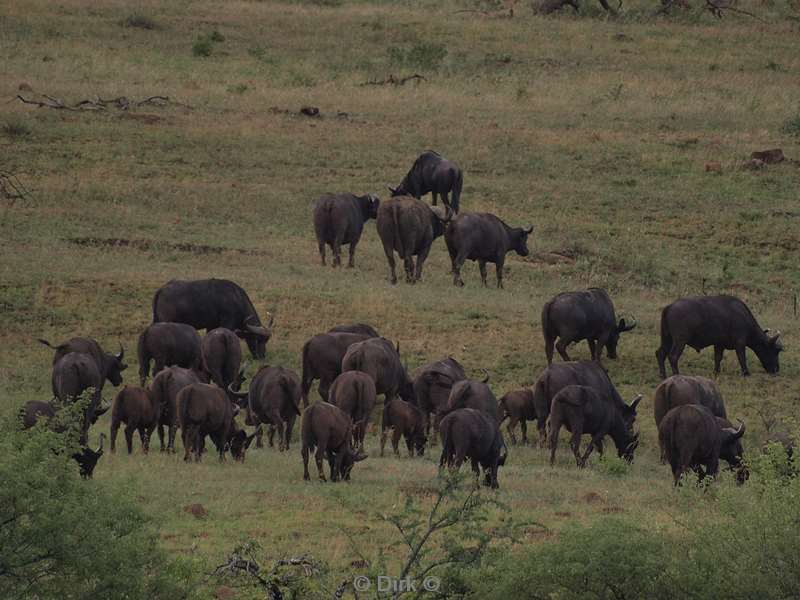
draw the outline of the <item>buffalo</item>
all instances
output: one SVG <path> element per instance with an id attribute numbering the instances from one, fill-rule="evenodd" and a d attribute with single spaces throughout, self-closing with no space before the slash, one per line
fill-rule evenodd
<path id="1" fill-rule="evenodd" d="M 534 227 L 518 228 L 510 227 L 495 215 L 487 213 L 470 213 L 458 215 L 450 224 L 444 234 L 446 245 L 451 259 L 454 285 L 459 286 L 465 285 L 459 272 L 466 259 L 478 261 L 482 284 L 487 285 L 486 262 L 495 264 L 496 270 L 497 288 L 503 288 L 503 269 L 506 254 L 512 250 L 521 256 L 528 256 L 527 240 Z"/>
<path id="2" fill-rule="evenodd" d="M 607 435 L 611 437 L 617 449 L 619 456 L 629 462 L 633 461 L 633 454 L 638 444 L 639 435 L 633 429 L 636 413 L 636 407 L 643 396 L 638 395 L 629 406 L 621 405 L 607 397 L 602 396 L 592 388 L 578 385 L 569 385 L 558 392 L 553 399 L 549 418 L 550 426 L 549 444 L 550 448 L 550 464 L 554 465 L 560 428 L 563 424 L 572 434 L 570 444 L 578 466 L 583 468 L 594 447 L 602 454 L 603 450 L 602 440 Z M 591 434 L 591 439 L 582 457 L 580 454 L 580 443 L 582 434 Z"/>
<path id="3" fill-rule="evenodd" d="M 55 408 L 52 403 L 41 401 L 29 401 L 20 409 L 19 418 L 23 429 L 29 429 L 35 426 L 37 422 L 41 419 L 48 421 L 55 416 L 56 412 Z"/>
<path id="4" fill-rule="evenodd" d="M 124 349 L 120 343 L 120 353 L 114 354 L 105 352 L 96 340 L 86 337 L 76 337 L 56 346 L 52 346 L 47 340 L 39 339 L 39 342 L 55 350 L 53 361 L 53 366 L 65 355 L 71 352 L 82 353 L 92 357 L 101 376 L 101 387 L 106 379 L 115 387 L 122 383 L 122 373 L 128 366 L 124 363 Z"/>
<path id="5" fill-rule="evenodd" d="M 110 433 L 110 449 L 113 454 L 116 450 L 116 438 L 120 424 L 124 422 L 126 426 L 124 431 L 128 454 L 132 454 L 133 448 L 133 434 L 138 430 L 144 454 L 148 453 L 150 440 L 152 434 L 159 422 L 161 409 L 160 401 L 143 388 L 126 385 L 116 396 L 113 403 L 112 410 Z"/>
<path id="6" fill-rule="evenodd" d="M 349 245 L 349 255 L 348 268 L 354 267 L 354 255 L 366 221 L 377 217 L 377 213 L 380 202 L 377 196 L 370 194 L 363 196 L 357 196 L 347 193 L 327 194 L 318 199 L 314 207 L 313 216 L 314 225 L 322 266 L 326 265 L 325 248 L 326 244 L 330 246 L 334 255 L 333 262 L 334 267 L 341 265 L 341 245 Z"/>
<path id="7" fill-rule="evenodd" d="M 137 348 L 139 364 L 140 385 L 144 386 L 150 371 L 150 364 L 151 360 L 155 362 L 153 374 L 157 375 L 164 367 L 174 365 L 195 370 L 201 370 L 203 363 L 202 346 L 200 336 L 194 327 L 183 323 L 163 322 L 150 324 L 140 335 Z"/>
<path id="8" fill-rule="evenodd" d="M 301 428 L 302 446 L 301 452 L 304 465 L 304 480 L 310 480 L 308 468 L 309 453 L 316 449 L 315 460 L 320 481 L 326 481 L 323 469 L 323 458 L 328 458 L 331 481 L 349 480 L 354 463 L 365 459 L 368 455 L 352 450 L 352 420 L 345 412 L 330 403 L 322 401 L 312 405 L 303 412 Z"/>
<path id="9" fill-rule="evenodd" d="M 394 453 L 399 456 L 399 442 L 401 435 L 405 440 L 409 457 L 413 457 L 415 449 L 418 456 L 423 456 L 425 447 L 427 442 L 426 427 L 427 420 L 424 412 L 416 406 L 398 398 L 384 405 L 381 428 L 380 455 L 384 456 L 384 450 L 389 431 L 392 430 L 392 437 L 391 441 Z"/>
<path id="10" fill-rule="evenodd" d="M 105 434 L 101 433 L 99 437 L 99 446 L 97 450 L 93 450 L 87 446 L 82 446 L 79 452 L 73 453 L 72 458 L 78 463 L 80 475 L 83 479 L 91 479 L 93 476 L 93 472 L 99 460 L 103 454 L 103 446 L 105 438 Z"/>
<path id="11" fill-rule="evenodd" d="M 599 360 L 604 346 L 607 350 L 608 356 L 612 360 L 617 358 L 617 347 L 620 334 L 634 329 L 637 324 L 635 319 L 627 320 L 623 318 L 617 320 L 613 303 L 605 290 L 598 288 L 590 288 L 585 291 L 568 292 L 560 293 L 544 305 L 541 317 L 542 327 L 548 364 L 552 363 L 554 345 L 564 361 L 571 361 L 566 351 L 569 344 L 585 339 L 589 346 L 592 359 Z"/>
<path id="12" fill-rule="evenodd" d="M 534 397 L 533 392 L 530 387 L 510 392 L 501 397 L 498 402 L 499 406 L 499 423 L 502 423 L 507 417 L 509 421 L 507 429 L 512 444 L 516 445 L 517 441 L 514 430 L 519 423 L 522 434 L 522 443 L 527 445 L 527 420 L 536 420 L 536 414 L 534 406 Z"/>
<path id="13" fill-rule="evenodd" d="M 783 350 L 779 331 L 773 335 L 767 330 L 762 330 L 749 308 L 738 298 L 726 295 L 681 298 L 666 307 L 661 312 L 661 343 L 656 352 L 661 377 L 666 379 L 665 359 L 669 358 L 673 374 L 679 374 L 678 362 L 686 345 L 698 351 L 709 346 L 714 346 L 714 373 L 719 374 L 724 350 L 735 349 L 743 376 L 749 375 L 746 359 L 746 348 L 753 350 L 767 373 L 776 374 L 779 370 L 779 353 Z"/>
<path id="14" fill-rule="evenodd" d="M 399 351 L 399 343 L 396 347 L 388 340 L 384 338 L 370 338 L 353 344 L 348 349 L 342 360 L 342 372 L 353 371 L 360 371 L 369 375 L 375 383 L 376 394 L 384 394 L 384 403 L 388 403 L 399 394 L 405 400 L 413 402 L 414 398 L 413 384 L 408 375 L 405 367 L 401 362 Z"/>
<path id="15" fill-rule="evenodd" d="M 678 406 L 688 404 L 696 404 L 706 406 L 715 417 L 727 418 L 724 401 L 718 386 L 713 380 L 698 376 L 692 376 L 674 375 L 663 381 L 656 389 L 654 399 L 654 414 L 657 427 L 668 411 Z"/>
<path id="16" fill-rule="evenodd" d="M 159 406 L 159 420 L 157 428 L 160 444 L 160 450 L 174 452 L 174 441 L 178 423 L 178 417 L 176 400 L 181 389 L 194 383 L 201 383 L 202 381 L 196 372 L 182 367 L 173 366 L 164 369 L 155 376 L 151 384 L 149 392 L 153 399 Z M 166 426 L 168 438 L 166 448 L 164 442 L 164 430 Z"/>
<path id="17" fill-rule="evenodd" d="M 304 344 L 302 351 L 302 398 L 304 407 L 309 405 L 308 395 L 312 384 L 315 379 L 319 379 L 318 391 L 321 398 L 327 401 L 330 385 L 342 371 L 342 360 L 352 344 L 368 339 L 369 336 L 356 333 L 326 333 L 315 335 Z"/>
<path id="18" fill-rule="evenodd" d="M 225 279 L 208 279 L 194 281 L 172 280 L 157 290 L 153 300 L 153 323 L 164 322 L 175 322 L 188 324 L 199 330 L 204 328 L 208 331 L 221 326 L 231 330 L 246 341 L 252 356 L 257 359 L 264 359 L 266 355 L 266 345 L 272 335 L 274 318 L 270 315 L 268 325 L 264 327 L 248 295 L 239 285 Z"/>
<path id="19" fill-rule="evenodd" d="M 100 414 L 101 394 L 103 379 L 95 361 L 90 355 L 77 352 L 71 352 L 62 356 L 58 362 L 54 365 L 52 373 L 52 388 L 54 397 L 64 403 L 74 401 L 82 394 L 89 389 L 93 390 L 91 397 L 85 409 L 80 428 L 80 443 L 85 446 L 88 438 L 88 431 L 90 424 L 94 423 Z"/>
<path id="20" fill-rule="evenodd" d="M 393 196 L 410 196 L 419 199 L 428 192 L 432 192 L 432 202 L 435 207 L 437 203 L 437 196 L 441 196 L 443 203 L 457 214 L 460 207 L 460 197 L 462 189 L 463 177 L 461 169 L 454 163 L 448 160 L 435 151 L 427 150 L 418 157 L 405 177 L 396 188 L 388 188 Z M 448 193 L 452 192 L 452 197 L 448 200 Z"/>
<path id="21" fill-rule="evenodd" d="M 277 429 L 280 451 L 288 450 L 295 418 L 300 415 L 301 383 L 296 373 L 283 367 L 264 366 L 253 376 L 249 389 L 245 392 L 240 392 L 229 389 L 230 394 L 241 400 L 247 399 L 246 405 L 250 424 L 255 425 L 262 423 L 267 424 Z"/>
<path id="22" fill-rule="evenodd" d="M 496 419 L 479 410 L 463 408 L 452 412 L 443 418 L 440 424 L 440 432 L 442 444 L 442 452 L 440 460 L 440 468 L 447 466 L 458 470 L 466 457 L 471 460 L 472 468 L 477 480 L 479 476 L 479 465 L 483 467 L 485 475 L 485 485 L 496 489 L 498 485 L 497 475 L 499 466 L 505 465 L 507 449 Z"/>
<path id="23" fill-rule="evenodd" d="M 353 333 L 363 335 L 367 337 L 380 337 L 379 333 L 370 325 L 361 323 L 355 323 L 351 324 L 345 324 L 336 326 L 330 329 L 327 333 Z"/>
<path id="24" fill-rule="evenodd" d="M 201 341 L 201 348 L 203 367 L 212 382 L 225 389 L 232 385 L 235 390 L 239 389 L 244 377 L 242 362 L 242 354 L 239 339 L 231 330 L 224 328 L 217 328 L 208 332 Z"/>
<path id="25" fill-rule="evenodd" d="M 659 442 L 662 454 L 670 464 L 676 487 L 684 473 L 691 469 L 697 474 L 700 481 L 706 476 L 715 477 L 718 471 L 720 458 L 728 462 L 731 468 L 737 468 L 737 482 L 742 483 L 747 479 L 747 471 L 741 460 L 743 452 L 741 439 L 745 432 L 745 427 L 741 420 L 738 428 L 734 428 L 728 420 L 713 415 L 706 407 L 694 404 L 688 404 L 672 408 L 664 417 L 658 427 Z"/>
<path id="26" fill-rule="evenodd" d="M 432 208 L 420 200 L 407 196 L 401 196 L 390 199 L 380 205 L 377 218 L 377 228 L 389 266 L 391 283 L 396 284 L 397 280 L 395 266 L 394 252 L 397 252 L 404 265 L 407 283 L 414 283 L 421 278 L 423 266 L 434 240 L 443 234 L 451 215 L 449 211 L 444 211 L 437 207 Z M 416 266 L 414 261 L 416 255 Z"/>
<path id="27" fill-rule="evenodd" d="M 430 437 L 431 415 L 435 415 L 433 420 L 434 432 L 433 442 L 438 436 L 438 425 L 440 418 L 439 414 L 447 404 L 451 389 L 456 382 L 467 379 L 463 366 L 455 359 L 451 357 L 430 363 L 418 368 L 414 375 L 413 384 L 414 395 L 417 405 L 426 413 L 426 432 Z"/>
<path id="28" fill-rule="evenodd" d="M 452 387 L 447 403 L 440 414 L 445 415 L 455 410 L 463 408 L 470 408 L 482 411 L 496 420 L 498 420 L 498 402 L 491 389 L 487 384 L 489 378 L 488 373 L 482 381 L 471 380 L 467 379 L 456 382 Z"/>
<path id="29" fill-rule="evenodd" d="M 533 387 L 533 401 L 539 435 L 540 446 L 544 447 L 546 442 L 545 429 L 553 398 L 562 389 L 570 385 L 580 385 L 592 388 L 602 397 L 611 399 L 618 407 L 626 406 L 605 370 L 596 361 L 571 361 L 560 363 L 554 363 L 545 368 Z"/>
<path id="30" fill-rule="evenodd" d="M 331 386 L 329 393 L 329 402 L 340 408 L 351 417 L 353 424 L 353 442 L 358 449 L 363 451 L 366 432 L 376 400 L 376 390 L 374 381 L 368 374 L 358 371 L 347 371 L 338 376 Z"/>
<path id="31" fill-rule="evenodd" d="M 220 461 L 224 461 L 226 452 L 229 448 L 233 457 L 236 461 L 244 461 L 246 451 L 255 437 L 255 434 L 248 436 L 245 431 L 240 429 L 234 419 L 234 404 L 230 402 L 225 390 L 212 385 L 196 383 L 185 387 L 179 392 L 176 401 L 185 452 L 184 460 L 189 462 L 192 452 L 196 461 L 200 461 L 204 446 L 205 436 L 210 436 L 218 452 Z"/>

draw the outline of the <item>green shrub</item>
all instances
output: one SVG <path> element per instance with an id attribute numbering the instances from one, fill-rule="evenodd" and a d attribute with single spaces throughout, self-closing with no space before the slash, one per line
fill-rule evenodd
<path id="1" fill-rule="evenodd" d="M 213 42 L 217 43 L 225 41 L 225 38 L 223 34 L 216 30 L 213 30 L 209 36 L 209 39 Z"/>
<path id="2" fill-rule="evenodd" d="M 6 137 L 13 138 L 21 138 L 29 135 L 31 131 L 29 127 L 24 123 L 20 121 L 8 121 L 2 125 L 2 132 Z"/>
<path id="3" fill-rule="evenodd" d="M 799 112 L 785 120 L 781 129 L 782 133 L 794 136 L 800 136 L 800 110 Z"/>
<path id="4" fill-rule="evenodd" d="M 205 36 L 199 36 L 195 42 L 192 47 L 192 52 L 194 56 L 203 57 L 207 57 L 211 56 L 213 49 L 213 41 L 209 38 Z"/>

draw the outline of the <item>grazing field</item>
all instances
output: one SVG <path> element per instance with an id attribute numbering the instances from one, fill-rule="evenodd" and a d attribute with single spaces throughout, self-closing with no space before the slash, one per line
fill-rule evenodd
<path id="1" fill-rule="evenodd" d="M 361 2 L 11 1 L 0 12 L 0 171 L 15 172 L 31 193 L 27 198 L 0 201 L 0 414 L 13 415 L 24 401 L 50 398 L 50 351 L 36 342 L 90 334 L 111 351 L 125 344 L 128 383 L 136 382 L 135 338 L 151 319 L 152 293 L 169 279 L 221 277 L 245 287 L 260 313 L 273 312 L 276 324 L 265 362 L 299 370 L 303 341 L 339 323 L 368 322 L 399 345 L 410 370 L 449 353 L 477 377 L 487 369 L 495 395 L 532 384 L 545 365 L 540 308 L 556 292 L 593 286 L 608 288 L 619 312 L 635 315 L 640 325 L 620 341 L 619 360 L 604 363 L 625 400 L 643 392 L 639 413 L 642 441 L 630 470 L 593 455 L 588 469 L 578 471 L 564 441 L 555 469 L 537 447 L 512 447 L 497 492 L 517 519 L 538 521 L 548 529 L 531 528 L 528 544 L 546 543 L 566 525 L 623 512 L 651 528 L 672 524 L 672 476 L 660 457 L 652 412 L 660 307 L 683 295 L 733 293 L 748 302 L 762 326 L 784 331 L 780 375 L 768 376 L 750 352 L 751 378 L 741 378 L 733 352 L 727 352 L 719 380 L 731 417 L 746 421 L 745 451 L 757 453 L 766 434 L 762 416 L 797 417 L 800 398 L 796 295 L 800 286 L 800 161 L 800 110 L 800 45 L 797 22 L 776 5 L 759 7 L 765 22 L 731 14 L 722 21 L 696 11 L 669 20 L 652 17 L 653 7 L 636 4 L 616 20 L 576 16 L 536 17 L 521 3 L 512 18 L 455 1 Z M 376 428 L 368 439 L 369 459 L 355 466 L 350 484 L 303 483 L 298 441 L 288 453 L 251 449 L 244 464 L 182 463 L 182 455 L 106 453 L 95 471 L 95 482 L 127 488 L 157 520 L 164 548 L 196 556 L 210 572 L 239 541 L 257 539 L 270 559 L 309 552 L 344 573 L 359 556 L 399 559 L 396 534 L 377 515 L 397 510 L 408 490 L 437 476 L 438 446 L 419 459 L 378 457 Z M 383 200 L 426 148 L 436 149 L 465 169 L 461 210 L 494 212 L 513 226 L 533 225 L 529 257 L 508 257 L 504 290 L 481 287 L 477 265 L 469 262 L 462 272 L 466 287 L 454 288 L 444 240 L 435 241 L 421 283 L 392 285 L 373 221 L 367 224 L 352 269 L 321 268 L 311 225 L 311 203 L 327 191 L 376 192 Z M 83 100 L 169 98 L 124 109 L 60 110 L 21 103 L 15 96 L 46 102 L 43 94 L 73 105 Z M 780 146 L 790 160 L 758 170 L 741 169 L 751 152 Z M 682 373 L 711 376 L 714 350 L 683 354 Z M 202 503 L 209 517 L 198 520 L 183 508 Z M 92 430 L 93 440 L 110 425 L 107 415 Z M 302 106 L 319 107 L 318 118 L 298 114 Z M 583 342 L 570 351 L 574 357 L 589 358 Z M 418 75 L 403 85 L 379 82 Z M 734 485 L 726 473 L 717 485 Z"/>

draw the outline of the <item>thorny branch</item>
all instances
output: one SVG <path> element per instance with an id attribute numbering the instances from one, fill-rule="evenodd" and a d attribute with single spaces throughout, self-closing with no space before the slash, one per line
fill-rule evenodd
<path id="1" fill-rule="evenodd" d="M 19 179 L 16 174 L 10 171 L 0 170 L 0 197 L 10 200 L 11 207 L 17 199 L 21 199 L 30 198 L 31 194 Z"/>
<path id="2" fill-rule="evenodd" d="M 139 101 L 133 100 L 123 96 L 111 99 L 103 99 L 99 97 L 94 100 L 86 99 L 71 105 L 58 98 L 42 94 L 42 100 L 29 99 L 17 94 L 17 99 L 24 103 L 40 107 L 72 111 L 95 110 L 106 110 L 111 107 L 121 110 L 128 110 L 132 107 L 139 107 L 147 105 L 164 107 L 162 106 L 172 105 L 193 108 L 188 105 L 174 101 L 167 96 L 158 95 L 149 97 Z"/>
<path id="3" fill-rule="evenodd" d="M 388 78 L 381 80 L 369 80 L 361 84 L 362 86 L 375 85 L 397 85 L 401 86 L 411 80 L 424 81 L 428 81 L 425 77 L 419 74 L 415 73 L 414 74 L 400 78 L 390 74 Z"/>

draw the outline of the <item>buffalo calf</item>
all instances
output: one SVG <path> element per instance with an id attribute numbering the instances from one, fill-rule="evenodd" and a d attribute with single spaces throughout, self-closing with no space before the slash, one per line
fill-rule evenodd
<path id="1" fill-rule="evenodd" d="M 132 453 L 133 434 L 137 430 L 141 440 L 143 453 L 148 453 L 150 438 L 159 421 L 161 407 L 159 401 L 144 389 L 139 387 L 126 385 L 116 396 L 113 403 L 112 410 L 110 433 L 110 449 L 113 454 L 116 450 L 116 438 L 120 424 L 124 422 L 126 426 L 124 431 L 128 454 Z"/>
<path id="2" fill-rule="evenodd" d="M 384 406 L 382 419 L 381 448 L 380 455 L 384 456 L 384 450 L 389 431 L 393 430 L 391 441 L 394 453 L 399 456 L 399 444 L 400 436 L 404 437 L 410 458 L 413 457 L 415 449 L 418 456 L 423 456 L 427 439 L 425 431 L 427 422 L 425 413 L 417 407 L 403 400 L 396 398 Z"/>
<path id="3" fill-rule="evenodd" d="M 507 429 L 512 444 L 517 445 L 517 439 L 513 430 L 519 423 L 522 434 L 522 443 L 526 445 L 528 443 L 527 434 L 527 420 L 536 420 L 536 415 L 533 400 L 533 392 L 530 388 L 520 389 L 521 390 L 512 391 L 500 398 L 499 403 L 499 423 L 502 423 L 507 417 L 509 421 Z"/>
<path id="4" fill-rule="evenodd" d="M 325 194 L 316 201 L 313 213 L 314 226 L 322 266 L 326 263 L 325 250 L 326 244 L 330 246 L 334 255 L 333 262 L 334 267 L 341 266 L 341 245 L 349 245 L 349 256 L 348 267 L 354 267 L 354 255 L 366 221 L 376 217 L 380 201 L 374 194 L 368 194 L 364 196 L 356 196 L 349 193 Z"/>
<path id="5" fill-rule="evenodd" d="M 160 444 L 160 450 L 174 452 L 174 440 L 178 425 L 177 400 L 178 392 L 185 387 L 194 383 L 202 383 L 201 379 L 194 370 L 173 366 L 160 371 L 152 381 L 149 391 L 152 398 L 159 406 L 159 422 L 157 428 Z M 164 441 L 164 430 L 166 426 L 168 438 L 166 447 Z"/>
<path id="6" fill-rule="evenodd" d="M 330 469 L 330 477 L 332 481 L 349 480 L 354 463 L 365 459 L 368 455 L 352 450 L 352 420 L 345 412 L 330 403 L 322 401 L 313 404 L 303 412 L 301 428 L 302 440 L 302 454 L 304 466 L 304 480 L 310 480 L 308 468 L 309 453 L 316 449 L 315 460 L 320 480 L 326 481 L 323 469 L 323 458 L 327 458 Z"/>

